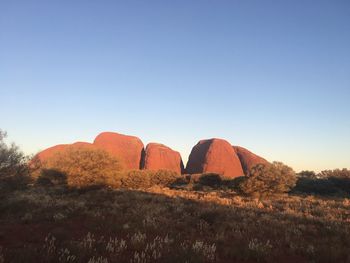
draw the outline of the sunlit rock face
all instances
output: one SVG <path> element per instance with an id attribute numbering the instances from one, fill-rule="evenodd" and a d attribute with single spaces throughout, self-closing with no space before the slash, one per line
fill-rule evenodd
<path id="1" fill-rule="evenodd" d="M 96 137 L 93 144 L 97 147 L 106 151 L 112 155 L 120 159 L 125 169 L 140 169 L 141 165 L 141 158 L 144 147 L 143 143 L 138 137 L 126 135 L 110 132 L 103 132 Z"/>
<path id="2" fill-rule="evenodd" d="M 77 143 L 69 144 L 61 144 L 53 146 L 42 151 L 38 153 L 35 157 L 39 159 L 42 162 L 44 162 L 51 158 L 58 153 L 64 152 L 67 149 L 71 147 L 84 148 L 94 148 L 94 147 L 91 143 L 83 142 L 75 142 Z"/>
<path id="3" fill-rule="evenodd" d="M 144 165 L 143 168 L 147 170 L 160 170 L 158 169 L 170 170 L 180 174 L 182 173 L 184 169 L 183 164 L 180 153 L 162 144 L 154 143 L 149 143 L 146 148 L 145 151 Z"/>
<path id="4" fill-rule="evenodd" d="M 233 146 L 234 149 L 240 160 L 243 170 L 246 176 L 248 174 L 249 170 L 253 167 L 258 164 L 266 164 L 269 162 L 268 161 L 261 157 L 257 155 L 242 147 L 238 146 Z"/>
<path id="5" fill-rule="evenodd" d="M 29 163 L 31 165 L 35 165 L 37 161 L 40 161 L 40 163 L 44 163 L 55 156 L 55 155 L 66 151 L 70 149 L 77 148 L 81 149 L 82 148 L 87 148 L 91 149 L 96 147 L 92 144 L 87 142 L 75 142 L 77 143 L 67 144 L 59 144 L 46 149 L 40 152 L 36 155 L 34 157 Z"/>
<path id="6" fill-rule="evenodd" d="M 187 162 L 186 172 L 191 174 L 204 173 L 210 173 L 208 172 L 216 173 L 228 178 L 232 178 L 244 175 L 242 167 L 239 159 L 236 153 L 231 144 L 226 141 L 222 139 L 218 139 L 214 138 L 214 139 L 203 140 L 199 141 L 197 145 L 194 146 L 189 157 L 188 164 Z"/>
<path id="7" fill-rule="evenodd" d="M 38 153 L 36 156 L 41 162 L 44 162 L 51 158 L 56 154 L 63 151 L 68 148 L 69 144 L 59 144 L 61 145 L 56 145 L 46 149 Z"/>

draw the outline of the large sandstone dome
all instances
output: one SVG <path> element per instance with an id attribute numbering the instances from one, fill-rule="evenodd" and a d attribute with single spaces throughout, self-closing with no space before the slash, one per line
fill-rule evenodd
<path id="1" fill-rule="evenodd" d="M 183 164 L 180 153 L 162 144 L 154 143 L 149 143 L 146 147 L 145 153 L 144 166 L 143 168 L 149 170 L 157 170 L 161 169 L 170 170 L 180 174 L 182 173 L 184 169 Z"/>
<path id="2" fill-rule="evenodd" d="M 75 142 L 77 143 L 69 144 L 60 144 L 46 149 L 38 153 L 36 156 L 41 162 L 44 162 L 51 158 L 56 154 L 62 152 L 63 152 L 70 147 L 84 148 L 85 147 L 94 147 L 91 143 L 83 142 Z"/>
<path id="3" fill-rule="evenodd" d="M 237 154 L 239 158 L 243 169 L 246 176 L 248 174 L 249 170 L 253 167 L 258 164 L 266 164 L 269 162 L 268 161 L 261 157 L 257 155 L 242 147 L 238 146 L 233 146 L 233 147 Z"/>
<path id="4" fill-rule="evenodd" d="M 123 165 L 127 169 L 140 169 L 141 165 L 141 158 L 144 146 L 142 142 L 138 137 L 125 135 L 117 133 L 109 132 L 103 132 L 96 137 L 93 144 L 97 147 L 104 150 L 108 152 L 112 155 L 120 159 Z"/>
<path id="5" fill-rule="evenodd" d="M 228 178 L 232 178 L 244 175 L 242 167 L 239 159 L 236 153 L 231 144 L 226 141 L 222 139 L 215 139 L 202 140 L 196 145 L 193 148 L 189 157 L 188 164 L 187 162 L 186 172 L 191 174 L 202 173 L 208 173 L 210 172 L 220 174 Z"/>

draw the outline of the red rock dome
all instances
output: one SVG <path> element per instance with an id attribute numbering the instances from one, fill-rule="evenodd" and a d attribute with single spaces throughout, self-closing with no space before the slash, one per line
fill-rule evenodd
<path id="1" fill-rule="evenodd" d="M 213 138 L 215 139 L 202 140 L 196 145 L 193 148 L 189 157 L 188 164 L 187 162 L 186 172 L 191 174 L 202 173 L 208 173 L 210 172 L 220 174 L 226 177 L 231 178 L 240 176 L 244 175 L 240 161 L 235 151 L 230 144 L 226 141 L 222 139 L 217 139 Z"/>
<path id="2" fill-rule="evenodd" d="M 141 158 L 142 152 L 144 147 L 142 141 L 138 137 L 125 135 L 111 132 L 103 132 L 96 137 L 93 144 L 97 147 L 101 149 L 105 150 L 114 156 L 120 159 L 126 169 L 139 169 L 141 164 Z"/>
<path id="3" fill-rule="evenodd" d="M 247 175 L 250 169 L 256 165 L 259 164 L 266 164 L 269 162 L 268 161 L 261 157 L 257 155 L 242 147 L 238 146 L 233 146 L 234 149 L 240 160 L 244 173 Z"/>
<path id="4" fill-rule="evenodd" d="M 35 157 L 36 158 L 37 158 L 42 162 L 43 162 L 53 157 L 57 153 L 65 151 L 67 148 L 72 147 L 80 147 L 78 148 L 85 147 L 94 147 L 91 143 L 83 142 L 75 142 L 77 143 L 69 144 L 60 144 L 46 149 L 38 153 Z"/>
<path id="5" fill-rule="evenodd" d="M 157 170 L 162 169 L 174 171 L 181 175 L 184 169 L 183 164 L 180 153 L 162 144 L 154 143 L 149 143 L 146 148 L 145 152 L 144 167 L 142 168 L 149 170 Z"/>
<path id="6" fill-rule="evenodd" d="M 53 146 L 42 151 L 37 154 L 36 157 L 42 162 L 43 162 L 49 159 L 55 155 L 55 154 L 63 151 L 70 145 L 68 144 L 61 144 L 59 145 Z"/>

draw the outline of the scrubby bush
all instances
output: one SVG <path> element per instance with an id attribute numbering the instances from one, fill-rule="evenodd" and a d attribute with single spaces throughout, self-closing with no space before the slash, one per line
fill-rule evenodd
<path id="1" fill-rule="evenodd" d="M 336 169 L 334 170 L 325 170 L 313 176 L 309 176 L 309 174 L 299 173 L 298 181 L 294 190 L 295 193 L 312 194 L 331 196 L 346 196 L 350 195 L 350 170 L 346 169 Z"/>
<path id="2" fill-rule="evenodd" d="M 9 145 L 5 143 L 5 139 L 7 135 L 4 131 L 0 130 L 0 191 L 21 189 L 26 186 L 30 180 L 29 174 L 29 170 L 27 164 L 28 157 L 13 143 Z"/>
<path id="3" fill-rule="evenodd" d="M 180 178 L 182 177 L 177 173 L 173 171 L 169 170 L 165 170 L 159 169 L 161 170 L 151 172 L 151 183 L 156 185 L 169 186 Z"/>
<path id="4" fill-rule="evenodd" d="M 310 178 L 317 178 L 317 174 L 313 171 L 306 170 L 299 172 L 297 175 L 297 177 Z"/>
<path id="5" fill-rule="evenodd" d="M 335 187 L 339 189 L 338 192 L 338 193 L 350 195 L 350 178 L 348 177 L 330 177 L 329 179 Z"/>
<path id="6" fill-rule="evenodd" d="M 140 189 L 141 188 L 148 188 L 155 185 L 164 186 L 170 186 L 182 177 L 175 172 L 168 170 L 160 170 L 156 171 L 146 170 L 134 170 L 128 172 L 124 175 L 120 177 L 121 179 L 121 187 L 126 188 Z"/>
<path id="7" fill-rule="evenodd" d="M 242 193 L 250 195 L 266 195 L 282 193 L 288 192 L 295 186 L 296 180 L 296 175 L 292 168 L 289 167 L 280 162 L 274 162 L 271 164 L 259 164 L 255 166 L 249 171 L 248 176 L 241 180 L 238 186 L 238 190 Z"/>
<path id="8" fill-rule="evenodd" d="M 211 173 L 206 173 L 202 174 L 191 174 L 184 176 L 184 183 L 179 185 L 180 188 L 183 188 L 189 190 L 202 190 L 200 191 L 206 190 L 210 190 L 219 188 L 224 185 L 223 184 L 223 180 L 219 174 Z"/>
<path id="9" fill-rule="evenodd" d="M 190 176 L 190 182 L 200 184 L 204 186 L 209 186 L 214 187 L 219 186 L 222 182 L 223 181 L 220 175 L 219 174 L 211 173 L 207 173 L 203 174 L 194 174 Z"/>
<path id="10" fill-rule="evenodd" d="M 231 191 L 234 187 L 236 180 L 236 178 L 233 179 L 224 177 L 222 175 L 214 173 L 203 173 L 199 174 L 188 174 L 184 175 L 172 185 L 172 188 L 189 190 L 202 191 L 225 190 Z"/>
<path id="11" fill-rule="evenodd" d="M 350 179 L 350 170 L 349 170 L 345 168 L 344 169 L 326 170 L 320 172 L 317 176 L 319 178 L 346 178 Z"/>
<path id="12" fill-rule="evenodd" d="M 40 175 L 37 179 L 37 184 L 43 186 L 66 186 L 67 184 L 67 177 L 63 172 L 53 169 L 43 169 L 40 171 Z"/>
<path id="13" fill-rule="evenodd" d="M 67 185 L 70 186 L 80 188 L 95 185 L 105 185 L 119 176 L 119 173 L 122 169 L 122 165 L 120 161 L 105 151 L 88 147 L 79 147 L 71 146 L 61 152 L 58 152 L 51 158 L 42 163 L 42 167 L 41 174 L 38 181 L 44 184 L 52 185 L 63 183 L 64 178 L 66 178 Z"/>

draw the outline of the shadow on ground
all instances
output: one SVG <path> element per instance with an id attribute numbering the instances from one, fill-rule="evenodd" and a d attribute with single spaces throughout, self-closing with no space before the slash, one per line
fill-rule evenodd
<path id="1" fill-rule="evenodd" d="M 233 193 L 214 191 L 205 193 L 201 192 L 178 190 L 157 187 L 145 190 L 112 189 L 100 187 L 81 189 L 68 189 L 64 187 L 44 187 L 34 186 L 25 191 L 15 192 L 0 201 L 0 244 L 5 262 L 236 262 L 345 262 L 349 260 L 348 247 L 350 247 L 349 206 L 341 200 L 322 200 L 314 197 L 282 196 L 264 200 L 240 197 Z M 126 248 L 121 243 L 125 242 Z"/>

